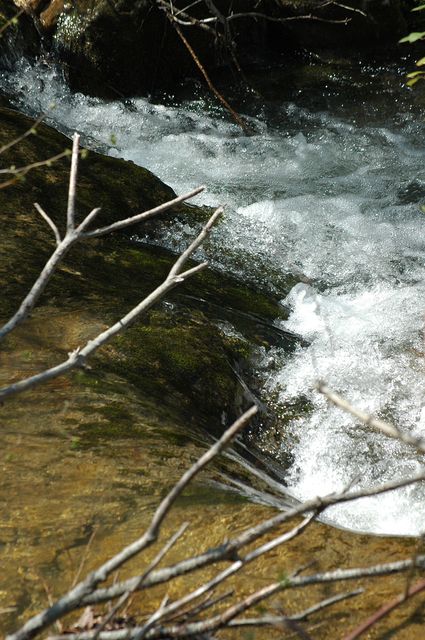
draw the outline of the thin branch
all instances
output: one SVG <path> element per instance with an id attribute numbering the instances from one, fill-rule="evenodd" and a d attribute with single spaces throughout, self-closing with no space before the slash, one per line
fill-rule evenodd
<path id="1" fill-rule="evenodd" d="M 12 148 L 31 135 L 36 135 L 38 125 L 42 122 L 45 117 L 45 114 L 42 114 L 35 120 L 31 127 L 26 130 L 23 134 L 17 137 L 0 147 L 0 155 L 4 153 L 11 148 Z M 18 13 L 18 16 L 22 14 L 23 10 Z M 0 29 L 0 36 L 4 28 Z"/>
<path id="2" fill-rule="evenodd" d="M 67 233 L 48 260 L 45 265 L 33 286 L 22 302 L 18 310 L 12 317 L 0 330 L 0 340 L 25 320 L 34 307 L 36 303 L 48 284 L 57 267 L 62 261 L 68 252 L 78 239 L 78 235 L 74 232 Z M 4 396 L 9 395 L 12 391 Z"/>
<path id="3" fill-rule="evenodd" d="M 139 579 L 140 585 L 146 578 L 158 565 L 168 552 L 182 536 L 188 527 L 188 523 L 184 523 L 179 529 L 166 543 L 160 550 L 156 556 Z M 131 591 L 127 591 L 118 601 L 108 614 L 102 621 L 98 628 L 96 630 L 96 634 L 94 640 L 96 640 L 101 632 L 114 617 L 119 610 L 128 600 L 137 589 L 139 585 L 137 582 Z"/>
<path id="4" fill-rule="evenodd" d="M 68 194 L 67 215 L 67 232 L 72 232 L 75 228 L 75 211 L 76 197 L 77 181 L 78 169 L 79 147 L 80 135 L 74 132 L 71 161 L 71 165 Z"/>
<path id="5" fill-rule="evenodd" d="M 54 222 L 43 209 L 38 203 L 34 203 L 34 206 L 43 219 L 44 219 L 53 231 L 55 237 L 57 248 L 61 243 L 61 237 L 58 228 Z"/>
<path id="6" fill-rule="evenodd" d="M 367 17 L 367 13 L 364 11 L 358 8 L 351 6 L 343 4 L 334 0 L 330 0 L 326 2 L 325 2 L 316 9 L 321 9 L 326 7 L 329 6 L 336 6 L 345 9 L 345 10 L 357 13 L 363 16 L 363 17 Z"/>
<path id="7" fill-rule="evenodd" d="M 77 583 L 80 578 L 84 565 L 86 561 L 92 544 L 97 532 L 97 528 L 94 528 L 91 534 L 81 559 L 76 573 L 71 586 L 74 587 Z"/>
<path id="8" fill-rule="evenodd" d="M 236 619 L 242 613 L 283 590 L 320 584 L 328 584 L 344 580 L 355 580 L 365 577 L 371 578 L 388 575 L 409 569 L 411 565 L 411 560 L 359 568 L 333 571 L 306 576 L 298 576 L 285 578 L 278 582 L 273 583 L 259 590 L 232 606 L 222 613 L 209 619 L 193 623 L 154 628 L 146 635 L 146 640 L 152 640 L 165 637 L 178 638 L 193 636 L 200 633 L 213 632 L 226 626 L 230 626 L 231 621 Z M 101 633 L 98 640 L 134 640 L 144 627 L 137 627 L 129 629 Z M 93 632 L 55 636 L 50 640 L 93 640 Z M 423 568 L 425 564 L 425 556 L 421 556 L 417 565 Z"/>
<path id="9" fill-rule="evenodd" d="M 289 617 L 293 620 L 300 621 L 304 620 L 310 616 L 336 603 L 355 597 L 360 594 L 364 593 L 364 589 L 360 588 L 349 592 L 335 595 L 315 604 L 301 612 L 297 614 L 295 614 Z"/>
<path id="10" fill-rule="evenodd" d="M 425 579 L 408 588 L 407 594 L 403 593 L 383 606 L 365 621 L 346 636 L 345 636 L 343 640 L 356 640 L 362 635 L 396 608 L 415 595 L 424 591 L 425 589 Z"/>
<path id="11" fill-rule="evenodd" d="M 29 389 L 41 383 L 64 374 L 74 368 L 84 366 L 86 359 L 98 349 L 135 322 L 141 314 L 147 311 L 172 289 L 207 266 L 206 261 L 184 272 L 179 271 L 185 264 L 199 245 L 198 239 L 206 237 L 210 230 L 211 224 L 217 220 L 223 209 L 219 208 L 205 225 L 198 237 L 184 253 L 184 261 L 180 258 L 176 261 L 177 271 L 174 266 L 162 284 L 161 284 L 129 312 L 106 330 L 87 342 L 83 348 L 79 348 L 70 353 L 67 360 L 55 366 L 40 373 L 0 389 L 0 401 Z M 78 238 L 78 229 L 67 233 L 67 234 L 46 265 L 35 285 L 22 304 L 20 309 L 10 321 L 0 331 L 0 337 L 15 327 L 29 312 L 53 273 L 56 267 Z"/>
<path id="12" fill-rule="evenodd" d="M 328 388 L 326 384 L 321 381 L 317 383 L 317 390 L 321 393 L 334 405 L 357 418 L 367 426 L 369 426 L 389 437 L 397 440 L 415 448 L 419 453 L 425 453 L 425 440 L 401 431 L 393 424 L 380 420 L 355 407 L 340 395 Z"/>
<path id="13" fill-rule="evenodd" d="M 137 223 L 160 213 L 183 201 L 193 197 L 202 191 L 205 187 L 198 187 L 187 194 L 177 197 L 150 210 L 91 232 L 84 232 L 99 212 L 99 208 L 93 209 L 76 229 L 68 229 L 65 236 L 59 243 L 56 249 L 49 259 L 30 291 L 22 302 L 18 310 L 6 324 L 0 328 L 0 340 L 4 337 L 26 318 L 32 310 L 40 297 L 58 266 L 75 243 L 86 238 L 94 238 Z M 54 367 L 50 372 L 47 379 L 59 375 L 76 365 L 72 353 L 64 368 L 57 371 Z M 59 233 L 54 224 L 45 212 L 41 213 L 41 205 L 35 205 L 40 214 L 44 217 L 55 232 L 56 241 L 58 241 Z M 184 279 L 193 275 L 194 271 L 180 275 Z M 37 376 L 31 386 L 41 381 Z M 5 389 L 0 389 L 0 399 L 2 393 Z M 30 387 L 25 386 L 22 390 Z M 20 391 L 11 391 L 15 393 Z"/>
<path id="14" fill-rule="evenodd" d="M 206 186 L 200 186 L 185 194 L 184 194 L 144 212 L 116 222 L 107 226 L 84 233 L 84 238 L 96 238 L 127 227 L 143 221 L 170 209 L 186 200 L 193 198 L 204 190 Z"/>
<path id="15" fill-rule="evenodd" d="M 24 13 L 24 9 L 21 9 L 4 24 L 2 26 L 0 29 L 0 36 L 2 36 L 5 31 L 12 25 L 16 23 L 19 17 Z"/>
<path id="16" fill-rule="evenodd" d="M 167 11 L 167 15 L 176 32 L 189 52 L 193 60 L 203 76 L 209 88 L 231 115 L 235 121 L 247 135 L 251 135 L 252 131 L 251 129 L 236 112 L 227 101 L 221 93 L 220 93 L 212 82 L 204 67 L 200 61 L 194 50 L 183 33 L 179 25 L 173 20 L 173 16 Z"/>
<path id="17" fill-rule="evenodd" d="M 313 14 L 294 16 L 279 17 L 275 16 L 271 16 L 258 12 L 244 12 L 240 13 L 230 14 L 227 18 L 227 20 L 232 20 L 250 17 L 251 18 L 258 18 L 273 22 L 282 23 L 302 20 L 323 22 L 333 24 L 347 25 L 351 20 L 351 18 L 337 19 L 332 19 L 322 18 Z"/>
<path id="18" fill-rule="evenodd" d="M 210 233 L 213 226 L 217 220 L 223 213 L 223 207 L 218 207 L 204 227 L 201 232 L 188 247 L 179 257 L 169 272 L 169 277 L 173 277 L 179 274 L 182 268 L 189 258 L 204 242 Z"/>
<path id="19" fill-rule="evenodd" d="M 68 157 L 71 153 L 69 149 L 65 149 L 64 151 L 52 156 L 45 160 L 39 161 L 19 168 L 11 167 L 0 170 L 0 175 L 11 174 L 13 177 L 0 183 L 0 189 L 3 189 L 14 184 L 25 177 L 31 170 L 42 167 L 49 166 L 63 158 Z"/>
<path id="20" fill-rule="evenodd" d="M 184 610 L 179 610 L 171 615 L 164 618 L 164 622 L 168 623 L 175 619 L 180 618 L 180 620 L 184 619 L 186 621 L 191 618 L 220 603 L 234 595 L 234 590 L 232 589 L 212 599 L 210 595 L 206 596 L 205 600 L 198 604 L 190 607 Z M 211 593 L 215 592 L 212 589 Z"/>
<path id="21" fill-rule="evenodd" d="M 219 573 L 211 579 L 193 591 L 173 602 L 162 611 L 152 618 L 150 625 L 157 622 L 162 619 L 178 610 L 184 606 L 220 585 L 231 576 L 238 572 L 249 563 L 256 559 L 264 553 L 277 546 L 293 539 L 299 535 L 310 523 L 312 518 L 308 517 L 302 523 L 283 535 L 260 548 L 249 553 L 244 557 L 238 557 L 234 554 L 237 558 L 231 565 Z M 139 637 L 146 637 L 146 633 L 143 634 Z"/>

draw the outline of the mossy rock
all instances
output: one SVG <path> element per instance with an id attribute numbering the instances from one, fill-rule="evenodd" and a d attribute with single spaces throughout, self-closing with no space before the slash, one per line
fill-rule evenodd
<path id="1" fill-rule="evenodd" d="M 34 202 L 38 202 L 56 223 L 60 230 L 64 230 L 69 174 L 69 156 L 54 162 L 35 167 L 22 178 L 7 188 L 0 188 L 0 206 L 2 230 L 2 242 L 7 258 L 4 277 L 0 273 L 0 283 L 8 297 L 2 313 L 7 314 L 25 287 L 29 287 L 55 245 L 53 235 L 34 209 Z M 103 208 L 97 219 L 97 225 L 107 224 L 153 207 L 175 197 L 175 192 L 149 171 L 132 163 L 90 152 L 85 160 L 80 161 L 77 200 L 77 221 L 97 206 Z M 71 146 L 70 140 L 50 127 L 40 124 L 36 131 L 2 153 L 1 158 L 3 168 L 35 165 L 58 155 Z M 33 126 L 32 120 L 10 109 L 0 107 L 0 147 L 17 139 Z M 178 216 L 187 221 L 205 219 L 206 211 L 183 203 L 164 214 L 161 218 Z M 105 245 L 94 242 L 76 249 L 74 255 L 77 259 L 74 269 L 78 271 L 79 255 L 83 261 L 92 259 L 91 269 L 95 269 L 100 255 L 94 247 Z M 11 176 L 4 174 L 1 182 L 6 183 Z M 96 277 L 92 271 L 88 281 Z M 22 264 L 27 265 L 23 271 Z"/>
<path id="2" fill-rule="evenodd" d="M 151 172 L 128 161 L 113 158 L 91 151 L 80 160 L 79 167 L 77 206 L 81 218 L 95 207 L 101 207 L 101 212 L 96 221 L 96 225 L 107 224 L 151 208 L 176 197 L 174 191 Z M 66 207 L 69 175 L 69 156 L 36 168 L 27 173 L 7 190 L 7 194 L 1 197 L 2 213 L 13 215 L 15 206 L 14 199 L 18 199 L 22 210 L 27 209 L 29 213 L 33 211 L 33 202 L 38 201 L 49 214 L 59 227 L 63 227 Z M 68 138 L 45 124 L 40 124 L 33 133 L 11 148 L 1 154 L 2 167 L 23 167 L 45 161 L 71 149 L 72 143 Z M 33 120 L 10 109 L 0 107 L 0 147 L 23 134 L 33 126 Z M 169 214 L 187 215 L 202 220 L 207 216 L 205 210 L 185 204 L 181 204 L 173 208 Z"/>
<path id="3" fill-rule="evenodd" d="M 282 335 L 272 322 L 283 313 L 277 299 L 222 274 L 209 271 L 188 281 L 169 296 L 163 306 L 155 310 L 115 341 L 92 362 L 98 375 L 108 371 L 136 387 L 141 397 L 166 405 L 175 422 L 200 422 L 216 429 L 236 415 L 244 404 L 246 387 L 239 381 L 242 374 L 250 385 L 250 358 L 257 345 L 266 346 L 281 341 Z M 132 243 L 127 234 L 117 234 L 78 244 L 71 250 L 49 283 L 40 301 L 40 310 L 56 308 L 80 316 L 82 311 L 90 313 L 95 323 L 111 324 L 121 317 L 163 281 L 176 258 L 171 252 L 157 247 Z M 69 163 L 68 159 L 30 171 L 22 181 L 0 191 L 0 209 L 2 221 L 0 279 L 3 294 L 2 315 L 4 320 L 13 313 L 37 276 L 54 247 L 53 234 L 31 205 L 38 200 L 62 229 L 66 203 Z M 153 206 L 173 196 L 173 191 L 149 172 L 130 163 L 91 153 L 81 164 L 78 197 L 80 216 L 104 201 L 103 223 L 131 215 L 135 211 Z M 6 165 L 24 166 L 58 154 L 69 144 L 69 140 L 45 126 L 39 126 L 37 134 L 31 134 L 2 155 Z M 31 124 L 28 119 L 4 108 L 0 112 L 3 122 L 0 143 L 4 144 L 22 134 Z M 205 216 L 205 211 L 182 205 L 169 215 L 199 219 Z"/>
<path id="4" fill-rule="evenodd" d="M 242 391 L 231 361 L 247 361 L 252 350 L 249 344 L 242 339 L 227 336 L 218 330 L 201 311 L 182 307 L 176 309 L 174 305 L 163 305 L 158 309 L 152 311 L 136 325 L 118 337 L 97 359 L 104 369 L 127 379 L 149 396 L 167 407 L 171 407 L 190 424 L 199 424 L 199 418 L 209 429 L 226 425 L 240 413 L 242 399 Z"/>

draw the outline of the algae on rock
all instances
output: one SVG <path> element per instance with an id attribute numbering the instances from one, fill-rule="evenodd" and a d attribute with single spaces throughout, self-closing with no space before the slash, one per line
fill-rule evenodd
<path id="1" fill-rule="evenodd" d="M 174 292 L 160 308 L 150 312 L 143 320 L 96 357 L 92 364 L 96 373 L 111 372 L 134 385 L 141 396 L 162 399 L 179 423 L 190 414 L 195 422 L 200 420 L 214 428 L 237 413 L 243 400 L 244 387 L 240 383 L 240 369 L 249 366 L 259 315 L 271 323 L 282 311 L 275 297 L 253 290 L 229 277 L 210 271 L 201 282 L 190 281 Z M 57 313 L 89 314 L 94 325 L 114 322 L 164 280 L 175 259 L 171 252 L 155 247 L 131 243 L 127 234 L 116 234 L 74 246 L 51 280 L 33 316 L 42 318 L 44 310 L 55 308 Z M 64 224 L 68 176 L 68 161 L 62 160 L 50 166 L 40 167 L 27 173 L 25 179 L 0 192 L 2 222 L 0 280 L 5 302 L 2 308 L 4 317 L 14 312 L 53 249 L 53 234 L 37 214 L 31 203 L 38 200 L 61 229 Z M 81 164 L 77 203 L 81 214 L 107 202 L 101 216 L 105 224 L 173 198 L 174 192 L 148 171 L 128 162 L 91 153 Z M 36 135 L 30 135 L 3 156 L 8 165 L 23 166 L 55 155 L 69 145 L 68 139 L 44 125 L 39 125 Z M 31 120 L 4 108 L 0 113 L 2 124 L 0 143 L 14 139 L 31 126 Z M 170 215 L 202 220 L 207 212 L 194 206 L 180 205 Z M 217 322 L 228 321 L 225 310 L 231 310 L 236 331 L 233 336 L 220 329 Z M 214 308 L 203 305 L 206 298 Z"/>

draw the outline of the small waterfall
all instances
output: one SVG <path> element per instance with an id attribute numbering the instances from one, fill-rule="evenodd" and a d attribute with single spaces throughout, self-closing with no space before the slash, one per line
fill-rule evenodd
<path id="1" fill-rule="evenodd" d="M 264 384 L 264 396 L 281 406 L 303 402 L 306 410 L 281 423 L 281 433 L 274 445 L 275 459 L 292 459 L 288 472 L 288 489 L 299 499 L 337 490 L 356 478 L 360 487 L 415 472 L 421 459 L 403 447 L 376 434 L 328 404 L 313 388 L 319 377 L 364 410 L 395 421 L 400 427 L 425 437 L 424 385 L 425 367 L 423 332 L 425 309 L 425 217 L 419 205 L 425 200 L 423 157 L 424 125 L 396 78 L 384 98 L 379 83 L 371 87 L 370 70 L 363 71 L 367 98 L 341 101 L 329 91 L 326 108 L 319 109 L 303 98 L 271 102 L 264 111 L 249 108 L 256 135 L 246 138 L 221 111 L 199 99 L 179 104 L 152 104 L 141 98 L 130 102 L 107 102 L 70 92 L 53 68 L 32 66 L 24 62 L 14 73 L 2 72 L 0 86 L 13 97 L 18 107 L 34 114 L 48 110 L 48 119 L 64 132 L 80 131 L 92 147 L 146 166 L 181 193 L 203 182 L 209 189 L 197 202 L 227 205 L 225 221 L 212 238 L 211 255 L 213 263 L 245 279 L 255 280 L 279 294 L 291 313 L 281 327 L 301 335 L 308 343 L 289 355 L 277 349 L 264 353 L 257 370 Z M 332 522 L 353 529 L 378 533 L 411 534 L 423 531 L 425 514 L 425 487 L 417 486 L 351 505 L 333 508 L 327 515 Z M 161 241 L 177 250 L 184 245 L 193 230 L 182 224 Z M 288 277 L 298 273 L 300 282 L 288 291 Z"/>

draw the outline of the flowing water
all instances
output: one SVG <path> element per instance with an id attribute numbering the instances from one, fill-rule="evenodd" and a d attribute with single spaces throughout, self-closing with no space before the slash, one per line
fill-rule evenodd
<path id="1" fill-rule="evenodd" d="M 291 459 L 287 473 L 288 490 L 299 499 L 340 490 L 353 479 L 361 487 L 416 472 L 421 460 L 399 444 L 374 433 L 325 401 L 313 388 L 319 378 L 364 410 L 394 421 L 403 429 L 425 437 L 424 383 L 425 371 L 423 326 L 425 313 L 425 216 L 420 203 L 425 202 L 424 127 L 420 113 L 396 70 L 367 68 L 333 74 L 319 89 L 303 91 L 292 88 L 258 101 L 254 96 L 239 105 L 256 133 L 248 138 L 221 111 L 204 99 L 158 105 L 141 98 L 124 102 L 107 102 L 77 94 L 73 96 L 53 69 L 41 66 L 33 68 L 24 63 L 16 72 L 2 74 L 1 84 L 19 108 L 34 114 L 48 109 L 50 121 L 67 133 L 78 130 L 90 146 L 149 168 L 181 194 L 202 183 L 209 188 L 197 201 L 209 204 L 226 203 L 226 216 L 207 250 L 215 265 L 279 293 L 291 312 L 282 327 L 301 335 L 308 342 L 289 356 L 276 349 L 263 355 L 257 366 L 266 398 L 281 407 L 302 404 L 305 409 L 291 420 L 284 419 L 272 454 L 279 460 Z M 331 522 L 354 530 L 391 534 L 416 534 L 425 530 L 425 487 L 417 486 L 328 511 Z M 179 250 L 193 230 L 181 224 L 161 242 Z M 284 285 L 287 274 L 295 274 L 300 281 L 289 292 Z"/>

